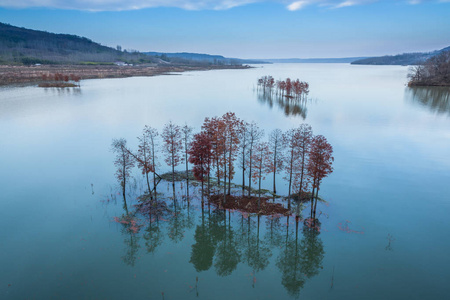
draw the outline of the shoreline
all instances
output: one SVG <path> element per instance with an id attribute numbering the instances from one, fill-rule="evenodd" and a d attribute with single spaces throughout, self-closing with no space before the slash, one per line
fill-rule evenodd
<path id="1" fill-rule="evenodd" d="M 72 74 L 78 76 L 83 80 L 88 79 L 115 78 L 122 78 L 142 76 L 147 77 L 162 75 L 166 75 L 173 72 L 202 71 L 216 70 L 237 69 L 248 69 L 252 67 L 245 65 L 209 65 L 205 66 L 199 65 L 170 65 L 166 66 L 162 65 L 123 66 L 109 65 L 96 65 L 92 66 L 80 65 L 50 65 L 28 66 L 22 66 L 0 65 L 0 86 L 4 86 L 18 84 L 37 84 L 43 82 L 42 76 L 58 73 L 67 74 Z"/>

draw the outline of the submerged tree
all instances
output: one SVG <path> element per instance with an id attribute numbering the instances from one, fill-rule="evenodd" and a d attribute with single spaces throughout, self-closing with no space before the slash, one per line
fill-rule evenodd
<path id="1" fill-rule="evenodd" d="M 187 194 L 188 199 L 189 197 L 189 177 L 188 158 L 188 153 L 190 148 L 190 144 L 192 139 L 192 134 L 193 128 L 188 126 L 187 123 L 186 125 L 182 127 L 181 132 L 182 130 L 182 135 L 184 150 L 185 158 L 184 158 L 186 166 L 186 180 Z"/>
<path id="2" fill-rule="evenodd" d="M 146 177 L 146 181 L 150 197 L 152 198 L 152 191 L 150 187 L 149 177 L 149 173 L 153 171 L 154 177 L 153 179 L 154 187 L 156 186 L 155 163 L 155 139 L 158 134 L 156 130 L 146 125 L 144 128 L 142 135 L 138 139 L 139 141 L 138 152 L 135 156 L 138 166 Z"/>
<path id="3" fill-rule="evenodd" d="M 176 125 L 169 121 L 164 127 L 162 135 L 164 141 L 164 145 L 163 150 L 166 154 L 165 161 L 168 165 L 172 167 L 172 185 L 174 191 L 175 189 L 175 167 L 179 165 L 183 160 L 182 155 L 181 157 L 181 152 L 183 148 L 182 141 L 182 135 L 180 126 Z"/>
<path id="4" fill-rule="evenodd" d="M 156 151 L 158 145 L 157 142 L 157 138 L 159 134 L 157 130 L 154 128 L 145 125 L 144 129 L 144 133 L 146 136 L 149 142 L 149 147 L 151 159 L 151 166 L 153 174 L 153 190 L 155 194 L 155 199 L 157 194 L 156 189 L 157 186 L 156 175 L 157 158 Z"/>
<path id="5" fill-rule="evenodd" d="M 242 171 L 242 195 L 244 195 L 245 187 L 245 178 L 246 178 L 245 174 L 246 166 L 246 162 L 248 143 L 248 128 L 249 124 L 246 122 L 241 122 L 241 127 L 239 131 L 239 137 L 240 145 L 239 143 L 240 154 L 239 152 L 240 158 L 240 164 Z"/>
<path id="6" fill-rule="evenodd" d="M 222 173 L 220 169 L 220 166 L 223 159 L 223 143 L 220 139 L 221 135 L 220 131 L 221 123 L 220 119 L 216 117 L 210 118 L 205 118 L 204 122 L 202 126 L 202 130 L 207 134 L 210 141 L 211 141 L 211 145 L 212 159 L 213 165 L 216 169 L 216 175 L 219 187 L 221 183 L 221 177 Z"/>
<path id="7" fill-rule="evenodd" d="M 272 152 L 273 156 L 273 192 L 276 193 L 276 174 L 278 174 L 281 170 L 283 166 L 283 152 L 284 148 L 283 141 L 283 134 L 281 130 L 280 129 L 276 129 L 271 132 L 271 133 L 269 137 L 269 150 Z"/>
<path id="8" fill-rule="evenodd" d="M 124 199 L 126 202 L 126 187 L 127 181 L 130 176 L 130 173 L 135 163 L 134 159 L 126 147 L 126 140 L 122 138 L 118 139 L 114 139 L 112 142 L 112 151 L 117 154 L 114 163 L 117 169 L 116 172 L 116 177 L 120 183 L 122 190 Z"/>
<path id="9" fill-rule="evenodd" d="M 207 176 L 208 182 L 208 195 L 209 193 L 209 181 L 212 155 L 211 151 L 212 149 L 211 142 L 207 133 L 202 132 L 195 135 L 189 151 L 189 162 L 194 165 L 193 169 L 193 173 L 196 179 L 200 181 L 202 186 L 202 195 L 203 195 L 205 176 Z"/>
<path id="10" fill-rule="evenodd" d="M 333 153 L 333 149 L 324 136 L 318 135 L 313 138 L 311 144 L 310 157 L 309 162 L 307 166 L 307 170 L 309 175 L 312 179 L 312 184 L 311 209 L 311 218 L 315 221 L 318 193 L 322 179 L 328 176 L 333 170 L 332 164 L 334 160 Z"/>
<path id="11" fill-rule="evenodd" d="M 265 179 L 265 175 L 273 171 L 272 154 L 269 150 L 268 144 L 265 142 L 262 143 L 257 143 L 255 146 L 254 153 L 252 161 L 253 161 L 253 166 L 252 170 L 253 170 L 252 178 L 255 184 L 258 182 L 258 209 L 260 209 L 261 195 L 261 182 Z"/>
<path id="12" fill-rule="evenodd" d="M 283 143 L 286 149 L 285 166 L 285 170 L 287 173 L 288 187 L 288 207 L 290 210 L 290 206 L 291 190 L 295 171 L 296 163 L 298 159 L 298 149 L 297 151 L 299 134 L 297 129 L 291 129 L 283 134 Z"/>
<path id="13" fill-rule="evenodd" d="M 248 171 L 249 177 L 249 184 L 248 195 L 250 198 L 251 194 L 251 189 L 252 175 L 253 155 L 254 147 L 260 140 L 264 134 L 264 131 L 260 129 L 259 128 L 255 122 L 253 122 L 248 125 L 248 159 L 249 173 Z"/>
<path id="14" fill-rule="evenodd" d="M 299 197 L 303 197 L 302 196 L 304 185 L 304 179 L 310 151 L 311 142 L 313 135 L 311 126 L 307 124 L 301 124 L 298 130 L 298 138 L 297 142 L 298 160 L 297 164 L 298 166 L 297 170 L 298 172 L 298 176 L 300 177 L 298 187 L 299 185 L 298 193 Z"/>
<path id="15" fill-rule="evenodd" d="M 234 177 L 235 172 L 234 171 L 234 161 L 235 161 L 240 140 L 239 141 L 240 134 L 239 134 L 242 128 L 243 121 L 236 117 L 235 113 L 229 112 L 223 115 L 221 119 L 223 120 L 225 126 L 224 129 L 224 136 L 226 152 L 228 153 L 227 163 L 228 173 L 228 190 L 227 194 L 230 195 L 231 191 L 231 181 Z"/>

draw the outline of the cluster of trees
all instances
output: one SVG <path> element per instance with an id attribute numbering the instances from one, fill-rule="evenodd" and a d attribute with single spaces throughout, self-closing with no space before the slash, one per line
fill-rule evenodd
<path id="1" fill-rule="evenodd" d="M 42 76 L 41 75 L 43 81 L 47 81 L 66 82 L 72 81 L 78 83 L 80 82 L 81 78 L 80 76 L 73 74 L 68 74 L 70 75 L 59 73 L 51 74 L 47 73 L 43 73 Z"/>
<path id="2" fill-rule="evenodd" d="M 255 122 L 249 123 L 240 119 L 233 112 L 229 112 L 220 117 L 205 118 L 200 132 L 193 135 L 193 129 L 187 125 L 182 127 L 171 122 L 164 126 L 162 134 L 162 147 L 165 163 L 171 167 L 173 190 L 175 194 L 175 168 L 184 162 L 186 174 L 187 186 L 189 187 L 189 162 L 193 165 L 192 171 L 196 179 L 201 182 L 202 196 L 204 192 L 204 182 L 208 183 L 206 196 L 211 194 L 211 176 L 215 177 L 217 186 L 223 191 L 223 203 L 227 202 L 227 197 L 232 191 L 232 184 L 237 168 L 242 172 L 242 196 L 252 197 L 252 191 L 258 191 L 258 207 L 260 204 L 262 191 L 261 184 L 265 177 L 272 173 L 273 179 L 273 192 L 276 193 L 276 176 L 282 172 L 288 183 L 288 208 L 290 209 L 292 196 L 297 197 L 301 200 L 311 199 L 311 218 L 315 219 L 315 214 L 319 190 L 323 179 L 333 171 L 332 164 L 334 159 L 332 155 L 333 149 L 324 136 L 320 135 L 314 136 L 310 125 L 304 124 L 284 132 L 278 129 L 272 131 L 267 140 L 263 140 L 264 133 Z M 112 146 L 117 155 L 115 163 L 117 168 L 117 177 L 123 188 L 124 198 L 125 194 L 126 179 L 130 174 L 130 170 L 136 163 L 145 175 L 150 196 L 156 196 L 157 176 L 158 133 L 156 129 L 146 126 L 139 138 L 138 152 L 133 151 L 127 148 L 125 139 L 114 140 Z M 153 190 L 150 186 L 149 174 L 153 172 Z M 257 189 L 252 189 L 252 184 L 258 185 Z"/>
<path id="3" fill-rule="evenodd" d="M 292 98 L 299 99 L 305 99 L 309 92 L 309 84 L 298 79 L 295 80 L 288 78 L 285 80 L 279 80 L 275 81 L 274 77 L 270 76 L 264 76 L 258 79 L 257 83 L 259 88 L 261 89 L 263 93 L 268 93 L 272 94 L 274 90 L 276 94 L 282 97 Z"/>
<path id="4" fill-rule="evenodd" d="M 442 51 L 439 55 L 434 56 L 427 60 L 422 64 L 412 67 L 410 74 L 408 76 L 410 79 L 408 86 L 450 86 L 450 50 Z"/>

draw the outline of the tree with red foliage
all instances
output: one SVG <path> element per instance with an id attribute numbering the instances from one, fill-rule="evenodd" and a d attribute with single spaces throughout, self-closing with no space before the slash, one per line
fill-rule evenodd
<path id="1" fill-rule="evenodd" d="M 292 87 L 292 83 L 290 78 L 287 78 L 286 81 L 285 89 L 286 91 L 286 96 L 290 96 L 291 95 Z"/>
<path id="2" fill-rule="evenodd" d="M 308 173 L 312 180 L 311 210 L 311 218 L 315 221 L 318 193 L 322 180 L 330 174 L 333 170 L 332 164 L 334 160 L 333 153 L 333 149 L 324 136 L 318 135 L 313 138 L 311 142 L 311 146 L 307 168 Z"/>
<path id="3" fill-rule="evenodd" d="M 189 150 L 188 152 L 189 156 L 189 162 L 194 165 L 193 170 L 194 175 L 197 180 L 201 181 L 202 187 L 202 194 L 203 196 L 204 184 L 204 180 L 206 175 L 208 179 L 208 195 L 209 193 L 209 181 L 211 164 L 212 152 L 212 148 L 211 141 L 208 134 L 205 132 L 200 132 L 202 133 L 195 134 Z"/>
<path id="4" fill-rule="evenodd" d="M 126 186 L 127 180 L 130 176 L 130 173 L 133 167 L 135 162 L 133 157 L 130 153 L 126 147 L 126 140 L 122 138 L 120 139 L 114 139 L 112 142 L 112 151 L 117 154 L 114 163 L 117 169 L 116 172 L 116 177 L 120 183 L 122 190 L 125 203 L 126 203 Z"/>
<path id="5" fill-rule="evenodd" d="M 304 190 L 304 179 L 310 151 L 311 142 L 313 137 L 312 128 L 309 124 L 301 124 L 297 130 L 297 150 L 298 154 L 297 169 L 298 174 L 300 178 L 299 179 L 300 181 L 298 185 L 299 187 L 298 194 L 300 198 Z"/>
<path id="6" fill-rule="evenodd" d="M 171 121 L 165 125 L 163 129 L 162 137 L 164 142 L 163 146 L 163 150 L 166 154 L 165 161 L 168 165 L 172 167 L 172 182 L 173 190 L 175 190 L 175 167 L 182 163 L 183 159 L 181 153 L 183 148 L 182 141 L 182 135 L 180 126 L 173 124 Z"/>
<path id="7" fill-rule="evenodd" d="M 224 127 L 221 124 L 222 121 L 216 117 L 210 118 L 205 118 L 204 122 L 202 126 L 202 130 L 207 134 L 211 142 L 212 150 L 212 159 L 213 165 L 216 169 L 216 176 L 218 181 L 218 185 L 221 186 L 221 178 L 223 171 L 219 168 L 222 164 L 223 158 L 223 141 L 221 141 L 222 133 L 221 135 L 220 129 Z"/>
<path id="8" fill-rule="evenodd" d="M 235 113 L 228 112 L 221 117 L 224 124 L 224 130 L 223 130 L 225 145 L 225 150 L 229 156 L 226 159 L 226 166 L 228 169 L 227 176 L 228 174 L 228 190 L 227 194 L 230 195 L 231 191 L 231 181 L 234 177 L 235 172 L 234 169 L 234 162 L 236 158 L 239 145 L 240 132 L 242 128 L 243 121 L 236 117 Z"/>

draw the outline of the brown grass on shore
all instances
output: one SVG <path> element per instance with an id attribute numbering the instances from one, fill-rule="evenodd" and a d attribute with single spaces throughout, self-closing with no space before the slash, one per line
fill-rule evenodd
<path id="1" fill-rule="evenodd" d="M 161 75 L 176 72 L 180 72 L 202 70 L 227 69 L 245 69 L 249 66 L 235 66 L 231 65 L 217 66 L 213 65 L 209 66 L 169 65 L 153 65 L 131 66 L 101 65 L 50 65 L 28 66 L 18 66 L 0 65 L 0 85 L 16 84 L 21 83 L 38 83 L 42 81 L 43 75 L 49 75 L 57 73 L 68 74 L 72 74 L 78 76 L 82 79 L 109 78 L 121 78 L 137 76 L 150 76 Z"/>

